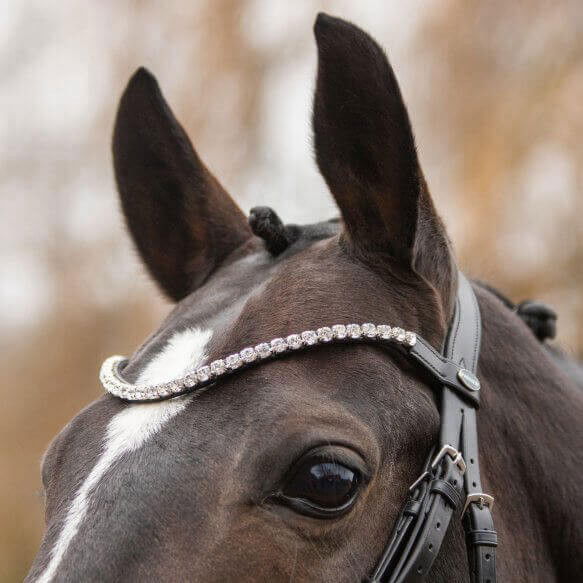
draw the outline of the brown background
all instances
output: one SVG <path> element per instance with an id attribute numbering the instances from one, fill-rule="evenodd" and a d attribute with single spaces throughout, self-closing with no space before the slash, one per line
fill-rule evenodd
<path id="1" fill-rule="evenodd" d="M 112 353 L 130 353 L 155 326 L 168 307 L 144 274 L 124 234 L 114 190 L 109 145 L 115 105 L 127 79 L 137 66 L 146 65 L 157 75 L 168 98 L 199 151 L 246 211 L 255 204 L 273 205 L 286 221 L 301 222 L 331 217 L 335 210 L 310 157 L 309 112 L 315 69 L 315 49 L 310 28 L 319 9 L 352 19 L 370 32 L 386 47 L 401 82 L 416 131 L 420 153 L 436 203 L 447 223 L 462 265 L 469 273 L 491 281 L 515 299 L 540 297 L 559 309 L 559 341 L 572 354 L 583 356 L 583 305 L 581 301 L 583 246 L 583 3 L 576 1 L 365 1 L 199 0 L 73 2 L 60 0 L 6 1 L 0 8 L 0 309 L 0 581 L 17 581 L 25 574 L 41 537 L 43 505 L 38 471 L 40 458 L 49 440 L 78 410 L 101 393 L 96 378 L 101 359 Z"/>

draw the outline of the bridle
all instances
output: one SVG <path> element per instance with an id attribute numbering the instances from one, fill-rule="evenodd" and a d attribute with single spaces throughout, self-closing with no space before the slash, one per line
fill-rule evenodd
<path id="1" fill-rule="evenodd" d="M 491 514 L 494 498 L 482 491 L 479 468 L 476 414 L 479 403 L 480 383 L 475 373 L 480 349 L 481 327 L 480 312 L 472 287 L 463 274 L 459 273 L 458 290 L 453 318 L 449 328 L 443 352 L 438 351 L 413 332 L 383 324 L 368 323 L 328 326 L 274 339 L 214 361 L 170 382 L 151 385 L 135 385 L 124 380 L 120 372 L 127 359 L 120 356 L 109 357 L 102 365 L 100 379 L 106 391 L 115 396 L 131 402 L 159 401 L 203 390 L 220 379 L 243 369 L 294 351 L 328 343 L 355 342 L 389 343 L 396 346 L 428 372 L 436 383 L 440 404 L 440 431 L 439 442 L 430 455 L 419 478 L 410 486 L 408 495 L 390 539 L 372 575 L 366 580 L 372 583 L 411 583 L 425 580 L 438 554 L 453 515 L 460 510 L 466 536 L 471 583 L 496 583 L 495 554 L 497 537 Z"/>
<path id="2" fill-rule="evenodd" d="M 495 552 L 497 537 L 491 514 L 494 498 L 482 491 L 479 467 L 476 413 L 479 403 L 480 382 L 475 375 L 480 348 L 481 330 L 480 311 L 472 288 L 465 276 L 459 272 L 457 297 L 454 314 L 448 333 L 442 355 L 420 339 L 410 353 L 438 382 L 441 405 L 440 415 L 441 421 L 439 444 L 427 461 L 422 474 L 409 488 L 409 496 L 400 514 L 390 540 L 371 578 L 370 583 L 411 583 L 425 580 L 439 551 L 452 516 L 461 508 L 466 538 L 471 583 L 494 583 L 496 579 Z M 453 382 L 454 378 L 461 382 L 462 387 Z"/>

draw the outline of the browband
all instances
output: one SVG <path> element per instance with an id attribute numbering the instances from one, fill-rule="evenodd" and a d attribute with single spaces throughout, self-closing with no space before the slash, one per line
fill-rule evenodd
<path id="1" fill-rule="evenodd" d="M 364 342 L 398 346 L 429 370 L 436 380 L 447 385 L 461 395 L 478 405 L 479 401 L 479 381 L 470 371 L 435 351 L 428 343 L 413 332 L 383 324 L 364 323 L 362 324 L 341 324 L 305 331 L 259 344 L 254 347 L 249 347 L 200 367 L 181 377 L 167 382 L 152 384 L 133 384 L 123 379 L 122 372 L 128 360 L 122 356 L 112 356 L 105 360 L 100 370 L 100 380 L 106 391 L 115 396 L 131 402 L 166 400 L 188 393 L 198 392 L 220 379 L 242 370 L 282 356 L 286 353 L 303 350 L 324 344 Z"/>
<path id="2" fill-rule="evenodd" d="M 491 515 L 493 497 L 482 492 L 479 469 L 476 410 L 479 406 L 480 382 L 475 374 L 480 348 L 481 325 L 479 308 L 472 287 L 460 271 L 455 311 L 442 354 L 414 332 L 383 324 L 338 324 L 305 331 L 258 344 L 202 366 L 182 377 L 168 382 L 150 385 L 130 383 L 123 379 L 122 372 L 127 360 L 120 356 L 109 357 L 101 367 L 100 380 L 107 392 L 126 401 L 139 402 L 158 401 L 200 391 L 224 377 L 291 352 L 331 343 L 369 342 L 397 347 L 423 367 L 433 378 L 439 388 L 441 407 L 441 423 L 439 446 L 432 451 L 420 477 L 411 485 L 407 501 L 401 512 L 390 540 L 377 566 L 368 581 L 372 583 L 410 583 L 424 581 L 438 553 L 453 514 L 461 510 L 465 530 L 471 579 L 471 583 L 495 583 L 495 548 L 498 542 Z"/>

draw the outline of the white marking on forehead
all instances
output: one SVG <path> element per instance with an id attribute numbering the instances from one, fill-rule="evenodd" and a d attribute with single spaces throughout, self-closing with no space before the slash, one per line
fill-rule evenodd
<path id="1" fill-rule="evenodd" d="M 55 575 L 56 571 L 87 512 L 89 496 L 105 473 L 122 454 L 136 450 L 161 429 L 170 419 L 183 410 L 192 397 L 189 395 L 168 401 L 129 405 L 111 419 L 106 430 L 103 452 L 95 465 L 75 495 L 65 518 L 63 527 L 51 552 L 51 557 L 45 569 L 38 579 L 36 583 L 49 583 Z M 164 382 L 187 373 L 201 364 L 205 358 L 205 349 L 212 336 L 212 330 L 193 328 L 175 334 L 167 343 L 163 349 L 146 367 L 139 376 L 138 383 L 155 383 Z"/>

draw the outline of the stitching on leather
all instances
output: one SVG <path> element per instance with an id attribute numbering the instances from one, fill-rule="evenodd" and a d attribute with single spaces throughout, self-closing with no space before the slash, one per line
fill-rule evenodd
<path id="1" fill-rule="evenodd" d="M 455 354 L 455 347 L 457 340 L 459 332 L 461 320 L 461 304 L 460 300 L 459 295 L 456 299 L 456 325 L 455 330 L 452 336 L 451 348 L 448 352 L 447 357 L 453 358 Z"/>
<path id="2" fill-rule="evenodd" d="M 480 329 L 481 321 L 479 308 L 476 296 L 472 289 L 472 300 L 475 312 L 474 322 L 475 323 L 474 346 L 472 364 L 474 373 L 476 371 L 477 367 L 478 349 L 478 345 L 480 333 Z"/>

